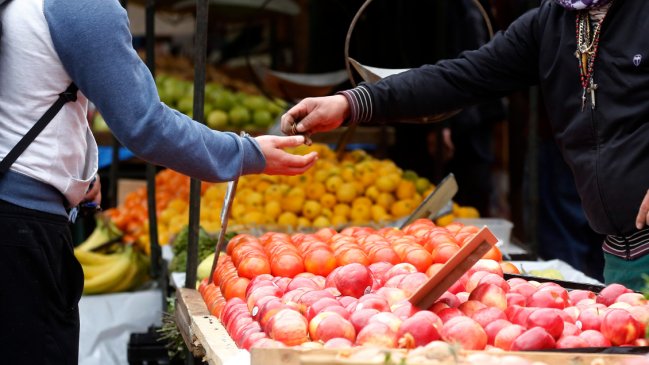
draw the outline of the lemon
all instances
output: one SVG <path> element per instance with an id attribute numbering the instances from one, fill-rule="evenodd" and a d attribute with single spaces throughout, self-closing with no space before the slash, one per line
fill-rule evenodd
<path id="1" fill-rule="evenodd" d="M 477 218 L 481 217 L 477 209 L 473 207 L 469 206 L 465 206 L 460 208 L 457 214 L 458 217 L 463 218 Z"/>
<path id="2" fill-rule="evenodd" d="M 290 196 L 286 195 L 288 196 L 283 197 L 281 201 L 281 206 L 283 211 L 287 211 L 295 213 L 301 212 L 303 206 L 305 201 L 305 197 L 301 196 Z"/>
<path id="3" fill-rule="evenodd" d="M 248 211 L 248 212 L 244 214 L 241 220 L 242 223 L 252 225 L 259 225 L 264 223 L 265 222 L 265 218 L 263 214 L 261 212 L 257 211 Z"/>
<path id="4" fill-rule="evenodd" d="M 311 227 L 312 223 L 311 222 L 308 218 L 304 217 L 298 217 L 297 221 L 296 226 L 300 228 L 306 228 Z"/>
<path id="5" fill-rule="evenodd" d="M 306 200 L 303 205 L 302 210 L 302 215 L 306 218 L 310 219 L 310 220 L 314 219 L 318 216 L 319 216 L 322 208 L 319 202 L 312 200 Z"/>
<path id="6" fill-rule="evenodd" d="M 343 182 L 342 178 L 338 175 L 332 175 L 326 179 L 325 184 L 327 191 L 335 194 L 343 183 Z"/>
<path id="7" fill-rule="evenodd" d="M 331 225 L 335 227 L 339 227 L 344 226 L 348 223 L 348 221 L 347 217 L 339 215 L 333 215 L 331 219 Z"/>
<path id="8" fill-rule="evenodd" d="M 256 191 L 252 191 L 245 197 L 244 204 L 245 204 L 249 207 L 256 208 L 260 208 L 262 207 L 264 202 L 264 195 Z"/>
<path id="9" fill-rule="evenodd" d="M 275 219 L 281 214 L 282 210 L 281 205 L 279 201 L 273 200 L 274 201 L 269 201 L 265 203 L 264 208 L 264 213 L 268 218 Z"/>
<path id="10" fill-rule="evenodd" d="M 374 202 L 376 202 L 380 192 L 376 186 L 372 185 L 366 188 L 364 192 L 364 196 L 365 196 Z"/>
<path id="11" fill-rule="evenodd" d="M 321 204 L 324 208 L 333 208 L 338 202 L 335 195 L 330 193 L 326 193 L 321 196 L 319 200 Z"/>
<path id="12" fill-rule="evenodd" d="M 295 213 L 286 211 L 280 214 L 277 220 L 277 223 L 284 226 L 295 227 L 297 224 L 298 218 L 296 214 Z"/>
<path id="13" fill-rule="evenodd" d="M 387 175 L 383 175 L 383 176 L 378 177 L 375 182 L 375 185 L 379 191 L 384 192 L 393 192 L 397 187 L 397 182 L 391 177 Z"/>
<path id="14" fill-rule="evenodd" d="M 376 205 L 372 205 L 370 209 L 372 220 L 378 222 L 386 221 L 390 220 L 391 216 L 387 213 L 386 209 L 382 206 L 378 205 L 374 204 Z"/>
<path id="15" fill-rule="evenodd" d="M 313 200 L 319 200 L 327 191 L 325 185 L 321 182 L 316 181 L 308 185 L 305 189 L 305 193 L 307 198 Z"/>
<path id="16" fill-rule="evenodd" d="M 381 192 L 377 198 L 376 203 L 377 204 L 383 206 L 386 210 L 391 209 L 392 206 L 396 200 L 394 196 L 392 194 L 383 192 L 382 193 Z"/>
<path id="17" fill-rule="evenodd" d="M 238 204 L 233 204 L 231 208 L 231 214 L 235 219 L 240 220 L 245 214 L 247 210 L 247 209 L 244 205 Z"/>
<path id="18" fill-rule="evenodd" d="M 373 204 L 372 200 L 364 196 L 360 196 L 362 197 L 357 197 L 352 203 L 352 207 L 357 205 L 360 204 L 366 205 L 368 206 L 372 206 Z"/>
<path id="19" fill-rule="evenodd" d="M 314 172 L 313 177 L 314 181 L 321 183 L 325 182 L 326 180 L 329 176 L 329 172 L 327 170 L 323 169 L 319 169 Z"/>
<path id="20" fill-rule="evenodd" d="M 288 187 L 287 185 L 279 184 L 273 184 L 268 187 L 264 192 L 264 201 L 268 202 L 269 201 L 280 201 L 286 191 L 288 191 Z"/>
<path id="21" fill-rule="evenodd" d="M 356 198 L 357 192 L 356 188 L 353 183 L 347 182 L 341 184 L 335 192 L 338 201 L 344 203 L 348 203 L 352 201 Z"/>
<path id="22" fill-rule="evenodd" d="M 355 171 L 353 167 L 349 166 L 345 167 L 343 167 L 340 173 L 341 178 L 345 181 L 348 182 L 352 182 L 356 180 L 355 175 Z"/>
<path id="23" fill-rule="evenodd" d="M 323 216 L 320 216 L 313 220 L 312 225 L 313 227 L 318 228 L 323 228 L 331 226 L 331 222 L 327 217 Z"/>
<path id="24" fill-rule="evenodd" d="M 359 204 L 352 207 L 350 213 L 350 218 L 352 222 L 356 224 L 360 224 L 365 223 L 369 221 L 371 217 L 371 213 L 370 206 L 363 204 Z"/>
<path id="25" fill-rule="evenodd" d="M 341 203 L 337 204 L 333 207 L 333 215 L 336 216 L 341 216 L 346 218 L 349 217 L 350 211 L 351 211 L 351 207 L 349 205 L 345 204 L 339 204 Z"/>
<path id="26" fill-rule="evenodd" d="M 325 217 L 327 218 L 331 218 L 333 215 L 333 211 L 331 209 L 327 208 L 322 208 L 320 214 L 320 215 Z"/>
<path id="27" fill-rule="evenodd" d="M 440 217 L 436 219 L 436 225 L 441 226 L 443 226 L 442 227 L 447 225 L 454 221 L 455 216 L 452 214 L 445 214 L 447 215 L 440 216 Z"/>
<path id="28" fill-rule="evenodd" d="M 424 177 L 420 177 L 415 180 L 415 186 L 418 193 L 422 194 L 428 190 L 430 188 L 431 184 L 429 180 Z"/>
<path id="29" fill-rule="evenodd" d="M 416 193 L 416 187 L 414 182 L 410 180 L 403 179 L 397 184 L 396 195 L 397 199 L 402 200 L 406 199 L 413 198 Z"/>
<path id="30" fill-rule="evenodd" d="M 416 206 L 412 200 L 408 199 L 398 200 L 392 205 L 390 209 L 390 213 L 395 217 L 402 217 L 409 214 L 413 211 Z"/>

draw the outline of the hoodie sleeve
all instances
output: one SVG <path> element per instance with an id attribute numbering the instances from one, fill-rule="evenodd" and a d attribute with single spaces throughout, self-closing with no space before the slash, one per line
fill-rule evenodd
<path id="1" fill-rule="evenodd" d="M 265 168 L 265 159 L 256 141 L 250 137 L 241 137 L 233 133 L 215 131 L 170 108 L 160 101 L 154 79 L 146 66 L 133 48 L 127 14 L 117 0 L 77 0 L 73 1 L 57 0 L 44 0 L 44 11 L 55 48 L 65 69 L 84 95 L 95 104 L 117 139 L 137 156 L 151 163 L 167 167 L 201 180 L 214 182 L 231 180 L 240 174 L 259 173 Z"/>

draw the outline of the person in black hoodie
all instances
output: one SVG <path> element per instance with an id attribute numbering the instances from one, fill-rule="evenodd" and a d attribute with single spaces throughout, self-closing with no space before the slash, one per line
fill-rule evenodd
<path id="1" fill-rule="evenodd" d="M 499 98 L 535 84 L 540 87 L 555 140 L 571 170 L 590 226 L 597 232 L 606 236 L 602 245 L 605 257 L 604 279 L 608 283 L 618 282 L 636 290 L 644 285 L 642 274 L 649 273 L 649 213 L 649 86 L 648 38 L 646 17 L 649 12 L 649 2 L 642 0 L 546 0 L 538 7 L 527 12 L 478 50 L 465 52 L 459 57 L 423 66 L 386 78 L 375 84 L 364 83 L 355 88 L 331 96 L 304 99 L 282 117 L 282 130 L 286 133 L 315 133 L 336 128 L 346 121 L 351 123 L 378 122 L 432 115 Z"/>

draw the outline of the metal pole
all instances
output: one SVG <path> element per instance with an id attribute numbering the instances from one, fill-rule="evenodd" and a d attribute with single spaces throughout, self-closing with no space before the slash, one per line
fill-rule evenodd
<path id="1" fill-rule="evenodd" d="M 168 279 L 164 260 L 162 259 L 161 248 L 159 244 L 156 202 L 156 174 L 157 170 L 155 165 L 147 163 L 145 172 L 147 185 L 147 206 L 149 225 L 149 237 L 151 266 L 150 270 L 152 278 L 156 279 L 162 292 L 162 307 L 164 311 L 166 304 L 166 292 Z M 146 63 L 152 75 L 155 76 L 155 16 L 156 0 L 148 0 L 146 4 L 145 15 L 146 55 Z"/>
<path id="2" fill-rule="evenodd" d="M 193 111 L 194 119 L 199 122 L 204 123 L 204 103 L 206 71 L 207 35 L 208 15 L 208 0 L 196 0 L 196 7 L 195 56 L 194 97 L 193 104 Z M 198 263 L 198 245 L 200 213 L 200 199 L 201 181 L 191 178 L 190 185 L 189 210 L 189 232 L 187 262 L 185 288 L 195 288 L 197 272 L 196 271 Z"/>

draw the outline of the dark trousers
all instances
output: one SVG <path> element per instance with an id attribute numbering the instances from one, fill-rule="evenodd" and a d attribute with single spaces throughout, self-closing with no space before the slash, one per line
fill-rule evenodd
<path id="1" fill-rule="evenodd" d="M 19 207 L 0 200 L 0 329 L 0 362 L 8 364 L 78 364 L 79 324 L 78 302 L 83 288 L 83 273 L 80 265 L 74 256 L 72 238 L 66 217 L 44 213 Z"/>

